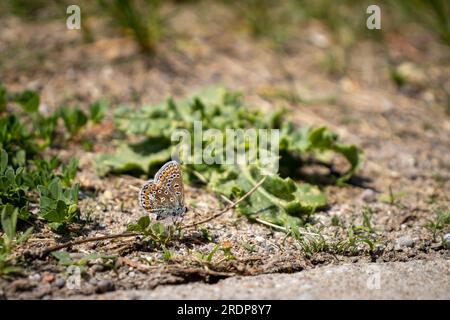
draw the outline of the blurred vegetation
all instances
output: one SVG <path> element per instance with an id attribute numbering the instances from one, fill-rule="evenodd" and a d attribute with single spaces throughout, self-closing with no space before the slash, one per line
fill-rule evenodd
<path id="1" fill-rule="evenodd" d="M 45 153 L 49 148 L 66 145 L 70 138 L 72 142 L 84 126 L 98 124 L 103 119 L 107 106 L 105 101 L 94 102 L 90 107 L 91 112 L 89 116 L 79 107 L 62 106 L 50 115 L 45 115 L 39 111 L 40 97 L 38 93 L 33 91 L 9 92 L 0 82 L 0 210 L 4 209 L 11 214 L 17 211 L 17 219 L 27 223 L 38 220 L 46 224 L 54 231 L 61 232 L 71 223 L 77 220 L 79 184 L 75 182 L 79 162 L 74 157 L 65 163 L 56 156 L 48 157 Z M 64 129 L 59 124 L 64 123 Z M 37 206 L 39 210 L 33 210 Z"/>
<path id="2" fill-rule="evenodd" d="M 131 31 L 134 38 L 143 52 L 154 52 L 156 49 L 158 41 L 161 35 L 162 27 L 162 19 L 160 14 L 161 0 L 98 0 L 99 6 L 105 8 L 107 12 L 113 19 L 113 21 L 125 31 Z"/>
<path id="3" fill-rule="evenodd" d="M 373 1 L 365 0 L 361 1 L 351 0 L 334 1 L 326 0 L 215 0 L 219 4 L 223 4 L 236 13 L 242 20 L 250 34 L 258 38 L 268 37 L 279 44 L 288 40 L 290 32 L 302 24 L 314 21 L 321 21 L 337 39 L 342 45 L 349 45 L 359 37 L 374 37 L 379 39 L 383 32 L 369 32 L 365 26 L 365 21 L 367 17 L 366 9 Z M 0 4 L 0 11 L 4 14 L 13 14 L 26 19 L 37 19 L 45 17 L 63 17 L 66 13 L 60 7 L 72 4 L 78 4 L 82 9 L 82 21 L 84 16 L 109 16 L 111 21 L 127 33 L 131 33 L 144 52 L 153 52 L 162 36 L 162 31 L 167 24 L 161 13 L 163 5 L 169 6 L 172 11 L 177 11 L 179 5 L 198 5 L 205 0 L 173 0 L 169 1 L 153 0 L 100 0 L 94 1 L 80 0 L 75 3 L 67 1 L 45 0 L 6 0 Z M 377 2 L 382 12 L 382 25 L 388 24 L 391 28 L 411 22 L 420 24 L 441 39 L 443 43 L 450 45 L 450 2 L 445 0 L 382 0 Z"/>
<path id="4" fill-rule="evenodd" d="M 439 36 L 443 43 L 450 45 L 450 2 L 446 0 L 402 0 L 398 1 L 395 1 L 399 11 L 410 20 L 416 22 L 421 23 L 426 28 Z"/>

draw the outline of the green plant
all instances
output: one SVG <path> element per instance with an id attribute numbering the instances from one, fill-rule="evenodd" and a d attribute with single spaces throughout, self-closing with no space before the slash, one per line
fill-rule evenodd
<path id="1" fill-rule="evenodd" d="M 220 247 L 220 243 L 217 243 L 209 253 L 205 254 L 201 252 L 196 252 L 195 254 L 198 259 L 203 262 L 211 263 L 214 256 Z"/>
<path id="2" fill-rule="evenodd" d="M 435 242 L 438 236 L 439 234 L 443 243 L 444 241 L 444 234 L 446 230 L 449 231 L 450 229 L 450 209 L 446 210 L 442 209 L 438 209 L 436 212 L 435 217 L 434 219 L 428 219 L 426 224 L 425 227 L 432 232 L 433 238 Z"/>
<path id="3" fill-rule="evenodd" d="M 143 52 L 151 53 L 155 51 L 159 40 L 161 36 L 162 26 L 162 21 L 160 13 L 161 0 L 113 0 L 111 1 L 99 0 L 100 5 L 107 10 L 107 11 L 118 25 L 126 31 L 130 30 L 139 46 Z"/>
<path id="4" fill-rule="evenodd" d="M 105 100 L 100 100 L 95 102 L 90 105 L 90 119 L 92 122 L 97 124 L 101 122 L 105 116 L 108 106 L 108 102 Z"/>
<path id="5" fill-rule="evenodd" d="M 370 233 L 374 233 L 375 231 L 372 225 L 371 221 L 373 214 L 372 210 L 369 206 L 365 205 L 364 205 L 362 209 L 363 227 L 365 227 Z"/>
<path id="6" fill-rule="evenodd" d="M 7 92 L 5 87 L 0 83 L 0 112 L 2 112 L 6 109 L 7 103 Z"/>
<path id="7" fill-rule="evenodd" d="M 173 259 L 173 252 L 169 250 L 164 247 L 163 248 L 163 260 L 165 261 L 169 261 Z"/>
<path id="8" fill-rule="evenodd" d="M 39 216 L 49 223 L 51 228 L 56 231 L 61 231 L 65 226 L 76 218 L 78 210 L 78 200 L 79 184 L 76 183 L 69 188 L 64 188 L 59 178 L 55 178 L 48 186 L 39 185 L 38 187 L 40 199 L 39 206 L 40 204 L 40 211 Z"/>
<path id="9" fill-rule="evenodd" d="M 85 272 L 86 266 L 89 263 L 97 260 L 101 260 L 104 265 L 111 267 L 117 256 L 112 255 L 108 255 L 102 254 L 95 252 L 88 254 L 82 256 L 77 258 L 72 258 L 69 252 L 63 251 L 57 251 L 50 254 L 57 259 L 59 264 L 67 267 L 71 266 L 75 266 L 79 268 L 80 272 L 81 273 Z"/>
<path id="10" fill-rule="evenodd" d="M 0 275 L 5 275 L 19 271 L 20 269 L 12 264 L 12 260 L 11 255 L 12 249 L 16 246 L 22 244 L 27 241 L 31 234 L 34 227 L 29 228 L 20 235 L 18 237 L 16 228 L 18 215 L 19 214 L 18 209 L 13 206 L 8 204 L 8 205 L 3 206 L 1 214 L 1 226 L 4 233 L 0 238 Z"/>
<path id="11" fill-rule="evenodd" d="M 195 255 L 198 260 L 204 263 L 208 263 L 208 264 L 212 263 L 214 256 L 219 252 L 217 251 L 222 251 L 223 255 L 223 258 L 218 261 L 217 265 L 224 261 L 229 260 L 234 260 L 236 259 L 232 253 L 231 251 L 232 245 L 230 241 L 225 240 L 221 243 L 217 243 L 212 249 L 209 253 L 195 252 Z"/>
<path id="12" fill-rule="evenodd" d="M 361 211 L 362 219 L 362 225 L 356 225 L 353 220 L 348 227 L 341 220 L 332 219 L 331 225 L 337 228 L 337 232 L 333 236 L 325 235 L 323 225 L 317 227 L 313 226 L 309 226 L 302 228 L 290 228 L 287 233 L 287 236 L 291 235 L 297 240 L 300 247 L 305 256 L 310 258 L 315 254 L 321 252 L 328 252 L 334 254 L 349 254 L 353 255 L 359 253 L 365 245 L 370 253 L 374 253 L 379 242 L 380 237 L 372 224 L 372 211 L 368 206 L 364 206 Z M 339 229 L 344 233 L 338 233 Z"/>
<path id="13" fill-rule="evenodd" d="M 405 192 L 394 192 L 392 186 L 389 186 L 387 194 L 383 194 L 379 196 L 379 201 L 387 203 L 391 205 L 393 205 L 401 207 L 401 205 L 399 202 L 399 200 L 407 195 Z"/>
<path id="14" fill-rule="evenodd" d="M 88 117 L 80 107 L 72 107 L 64 106 L 60 108 L 60 115 L 64 122 L 65 127 L 69 133 L 71 137 L 75 136 L 80 130 L 80 129 L 86 125 L 88 121 Z"/>
<path id="15" fill-rule="evenodd" d="M 300 247 L 303 253 L 308 258 L 312 257 L 315 253 L 328 251 L 331 250 L 331 244 L 323 234 L 323 227 L 316 228 L 311 226 L 304 228 L 291 228 L 288 234 L 291 234 L 297 240 Z"/>
<path id="16" fill-rule="evenodd" d="M 28 90 L 18 93 L 13 96 L 13 100 L 19 104 L 26 112 L 37 112 L 39 107 L 40 101 L 40 97 L 38 93 L 34 91 Z"/>
<path id="17" fill-rule="evenodd" d="M 96 157 L 95 166 L 100 174 L 112 173 L 153 174 L 159 166 L 171 157 L 171 136 L 175 129 L 185 129 L 193 137 L 195 121 L 201 121 L 204 130 L 215 129 L 226 139 L 226 128 L 243 129 L 253 128 L 260 129 L 279 129 L 280 171 L 282 175 L 270 173 L 263 184 L 249 197 L 237 207 L 238 212 L 253 221 L 260 219 L 280 225 L 301 225 L 318 209 L 326 206 L 326 199 L 319 187 L 311 184 L 295 182 L 291 177 L 295 177 L 306 158 L 314 157 L 323 158 L 338 154 L 349 162 L 348 170 L 334 178 L 334 182 L 342 184 L 349 179 L 359 166 L 362 158 L 362 151 L 354 145 L 348 145 L 340 143 L 337 136 L 325 127 L 312 128 L 308 127 L 298 128 L 284 118 L 285 110 L 278 110 L 265 114 L 245 106 L 239 94 L 220 88 L 211 88 L 179 102 L 169 99 L 165 102 L 157 105 L 143 107 L 138 114 L 128 108 L 119 108 L 114 115 L 115 125 L 125 136 L 142 137 L 141 141 L 130 143 L 126 140 L 119 142 L 116 152 L 112 154 L 101 154 Z M 236 199 L 252 189 L 266 173 L 262 164 L 257 158 L 251 165 L 243 164 L 204 164 L 186 165 L 184 178 L 190 183 L 203 183 L 208 190 Z M 211 141 L 203 135 L 202 147 L 206 148 L 211 145 Z M 235 148 L 247 149 L 246 143 L 241 141 Z M 225 156 L 216 151 L 215 157 Z"/>
<path id="18" fill-rule="evenodd" d="M 450 45 L 450 6 L 448 1 L 444 0 L 401 0 L 392 2 L 400 8 L 408 18 L 420 23 L 438 35 L 445 44 Z"/>
<path id="19" fill-rule="evenodd" d="M 362 225 L 356 225 L 352 222 L 347 228 L 347 238 L 337 243 L 336 247 L 339 251 L 344 252 L 349 252 L 353 254 L 357 253 L 360 249 L 360 245 L 366 245 L 368 248 L 370 253 L 374 252 L 378 243 L 380 237 L 373 226 L 371 220 L 373 215 L 371 210 L 368 206 L 364 206 L 361 211 L 362 217 Z"/>
<path id="20" fill-rule="evenodd" d="M 62 164 L 62 168 L 61 179 L 65 187 L 69 187 L 72 185 L 72 181 L 75 179 L 77 173 L 78 165 L 78 159 L 74 158 L 71 158 L 68 164 Z"/>
<path id="21" fill-rule="evenodd" d="M 136 223 L 132 223 L 128 225 L 127 230 L 136 232 L 140 233 L 144 236 L 144 240 L 149 241 L 155 244 L 160 245 L 166 251 L 166 246 L 173 237 L 177 229 L 177 226 L 170 225 L 168 226 L 158 222 L 152 224 L 150 218 L 147 214 L 138 219 Z"/>

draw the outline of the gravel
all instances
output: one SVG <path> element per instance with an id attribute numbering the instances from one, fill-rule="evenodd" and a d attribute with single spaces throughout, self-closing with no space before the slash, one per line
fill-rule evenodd
<path id="1" fill-rule="evenodd" d="M 364 202 L 371 203 L 376 201 L 376 192 L 371 189 L 367 189 L 363 191 L 361 195 L 361 198 Z"/>
<path id="2" fill-rule="evenodd" d="M 396 248 L 398 249 L 408 247 L 406 248 L 410 248 L 414 246 L 414 241 L 410 236 L 406 235 L 404 236 L 402 236 L 396 239 Z"/>
<path id="3" fill-rule="evenodd" d="M 112 291 L 115 289 L 114 283 L 110 280 L 102 280 L 97 283 L 96 290 L 97 293 L 103 293 L 107 292 Z"/>
<path id="4" fill-rule="evenodd" d="M 60 288 L 64 287 L 66 282 L 64 278 L 58 278 L 54 281 L 54 285 L 59 288 Z"/>

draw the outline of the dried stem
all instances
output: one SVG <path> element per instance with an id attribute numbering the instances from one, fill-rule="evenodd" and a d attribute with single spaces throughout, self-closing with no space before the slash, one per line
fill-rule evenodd
<path id="1" fill-rule="evenodd" d="M 265 176 L 250 190 L 243 196 L 240 198 L 235 202 L 233 202 L 227 206 L 223 209 L 211 216 L 201 221 L 195 222 L 194 223 L 182 226 L 183 229 L 189 228 L 208 222 L 218 217 L 229 210 L 235 207 L 240 203 L 243 201 L 258 189 L 260 185 L 264 182 L 267 176 Z"/>
<path id="2" fill-rule="evenodd" d="M 71 241 L 67 242 L 63 244 L 52 246 L 44 250 L 41 255 L 45 256 L 54 251 L 69 247 L 76 245 L 83 244 L 83 243 L 99 241 L 113 239 L 117 238 L 130 237 L 139 235 L 138 233 L 132 232 L 123 232 L 123 233 L 108 235 L 96 237 L 89 237 L 84 239 Z"/>

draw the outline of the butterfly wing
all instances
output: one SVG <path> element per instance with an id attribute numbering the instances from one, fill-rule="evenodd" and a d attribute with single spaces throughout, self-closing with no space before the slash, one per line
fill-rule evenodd
<path id="1" fill-rule="evenodd" d="M 169 201 L 175 205 L 176 207 L 180 207 L 184 209 L 184 187 L 182 177 L 181 168 L 179 164 L 175 161 L 171 161 L 166 164 L 167 167 L 164 173 L 163 177 L 158 177 L 163 184 L 164 194 L 169 196 Z"/>
<path id="2" fill-rule="evenodd" d="M 156 214 L 157 219 L 163 219 L 171 215 L 179 216 L 185 212 L 184 199 L 184 190 L 181 173 L 180 165 L 175 161 L 170 161 L 163 166 L 157 173 L 154 180 L 150 180 L 145 183 L 141 189 L 139 197 L 141 207 L 147 212 L 151 214 Z"/>
<path id="3" fill-rule="evenodd" d="M 157 191 L 157 186 L 154 182 L 153 180 L 148 180 L 141 188 L 139 194 L 139 202 L 141 207 L 149 213 L 153 213 L 152 212 L 156 206 L 155 207 L 156 202 L 156 198 L 155 195 Z"/>

